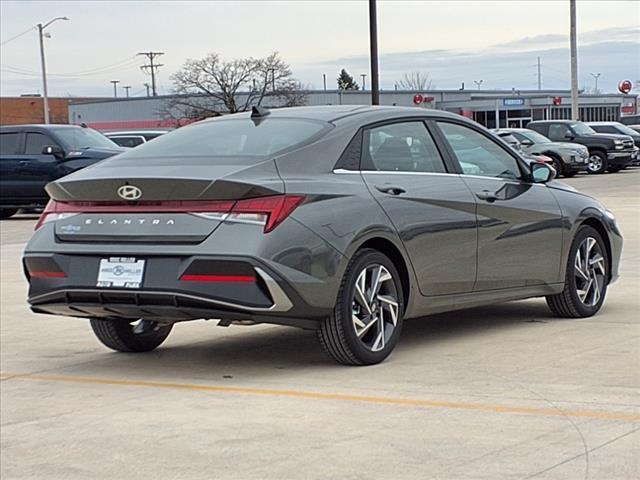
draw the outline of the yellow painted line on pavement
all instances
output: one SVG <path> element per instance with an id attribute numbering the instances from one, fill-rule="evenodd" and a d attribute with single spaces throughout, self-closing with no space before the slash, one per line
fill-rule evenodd
<path id="1" fill-rule="evenodd" d="M 640 414 L 633 414 L 617 412 L 585 410 L 564 410 L 553 408 L 544 408 L 490 404 L 425 400 L 394 397 L 370 396 L 295 390 L 266 389 L 258 388 L 163 382 L 138 380 L 128 380 L 79 376 L 6 373 L 0 373 L 0 380 L 21 380 L 76 383 L 181 390 L 261 396 L 299 398 L 391 405 L 424 408 L 435 408 L 476 411 L 491 413 L 520 414 L 546 416 L 573 417 L 620 421 L 640 421 Z"/>

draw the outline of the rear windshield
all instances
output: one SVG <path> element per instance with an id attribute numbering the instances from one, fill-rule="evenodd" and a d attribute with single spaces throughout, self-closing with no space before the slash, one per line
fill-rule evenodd
<path id="1" fill-rule="evenodd" d="M 205 122 L 184 127 L 161 136 L 120 156 L 120 161 L 129 158 L 198 157 L 232 157 L 257 158 L 277 154 L 292 147 L 305 143 L 328 128 L 328 124 L 310 120 L 275 118 L 267 118 L 257 122 L 250 119 L 225 120 Z"/>

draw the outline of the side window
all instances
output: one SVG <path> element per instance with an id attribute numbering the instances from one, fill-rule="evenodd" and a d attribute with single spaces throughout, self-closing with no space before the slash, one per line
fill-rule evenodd
<path id="1" fill-rule="evenodd" d="M 41 133 L 29 132 L 31 133 L 27 133 L 26 140 L 25 154 L 34 155 L 38 155 L 42 154 L 43 147 L 48 146 L 54 145 L 57 143 L 53 141 L 48 136 Z"/>
<path id="2" fill-rule="evenodd" d="M 562 124 L 551 124 L 549 127 L 549 133 L 548 137 L 552 140 L 557 141 L 567 141 L 566 135 L 571 135 L 571 131 L 566 125 Z"/>
<path id="3" fill-rule="evenodd" d="M 124 147 L 128 147 L 132 148 L 142 144 L 144 141 L 142 137 L 134 136 L 123 136 L 119 137 L 108 137 L 118 145 Z"/>
<path id="4" fill-rule="evenodd" d="M 20 147 L 19 143 L 20 135 L 19 133 L 0 133 L 0 155 L 14 155 L 19 153 Z"/>
<path id="5" fill-rule="evenodd" d="M 618 134 L 623 133 L 618 131 L 615 127 L 607 125 L 603 125 L 601 126 L 591 127 L 598 132 L 603 133 L 609 133 Z"/>
<path id="6" fill-rule="evenodd" d="M 509 154 L 496 142 L 468 127 L 448 122 L 437 122 L 451 147 L 464 173 L 470 175 L 477 175 L 495 177 L 512 178 L 520 178 L 520 171 L 517 160 Z"/>
<path id="7" fill-rule="evenodd" d="M 364 154 L 369 157 L 363 163 L 363 169 L 371 169 L 381 171 L 395 171 L 441 173 L 446 172 L 442 158 L 430 134 L 423 123 L 419 121 L 392 124 L 374 128 L 365 131 L 365 149 Z"/>

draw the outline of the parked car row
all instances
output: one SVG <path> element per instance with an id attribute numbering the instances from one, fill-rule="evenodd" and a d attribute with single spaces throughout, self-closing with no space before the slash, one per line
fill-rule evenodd
<path id="1" fill-rule="evenodd" d="M 554 167 L 559 175 L 570 177 L 581 171 L 597 174 L 607 171 L 616 172 L 629 166 L 640 164 L 640 134 L 618 122 L 599 122 L 587 123 L 565 120 L 531 121 L 525 129 L 495 129 L 495 133 L 504 139 L 515 148 L 535 157 L 541 155 L 552 159 Z"/>

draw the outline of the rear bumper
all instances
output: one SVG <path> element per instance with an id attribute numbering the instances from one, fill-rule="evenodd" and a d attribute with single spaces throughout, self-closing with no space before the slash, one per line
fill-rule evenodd
<path id="1" fill-rule="evenodd" d="M 167 323 L 198 319 L 252 320 L 258 323 L 275 323 L 310 328 L 317 326 L 317 321 L 327 313 L 322 309 L 308 305 L 296 291 L 295 287 L 276 271 L 258 259 L 247 257 L 200 256 L 184 257 L 145 257 L 145 271 L 140 288 L 105 288 L 96 286 L 100 260 L 106 256 L 31 253 L 24 256 L 25 273 L 30 283 L 28 302 L 32 310 L 37 313 L 93 318 L 155 319 Z M 217 275 L 238 272 L 255 276 L 255 281 L 248 282 L 216 281 L 182 281 L 181 275 L 194 272 L 212 271 Z M 61 273 L 54 276 L 32 276 L 29 272 L 42 271 L 43 268 Z"/>

